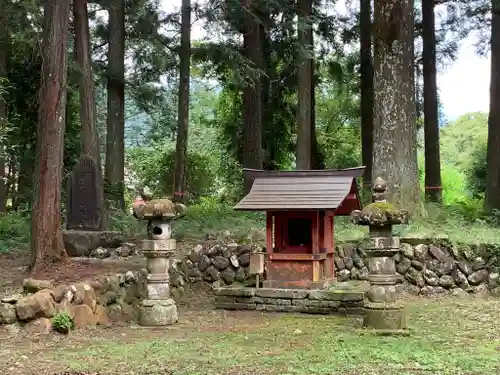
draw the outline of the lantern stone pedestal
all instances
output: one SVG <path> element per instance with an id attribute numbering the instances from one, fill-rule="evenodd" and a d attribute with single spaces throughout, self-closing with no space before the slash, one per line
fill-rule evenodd
<path id="1" fill-rule="evenodd" d="M 392 235 L 392 226 L 398 224 L 408 224 L 408 211 L 394 208 L 391 204 L 386 201 L 386 182 L 378 177 L 374 183 L 373 203 L 367 206 L 361 211 L 353 211 L 351 215 L 352 221 L 356 224 L 370 226 L 369 237 L 364 240 L 361 247 L 365 251 L 368 262 L 370 288 L 366 295 L 364 320 L 363 325 L 374 329 L 382 334 L 409 334 L 406 330 L 406 317 L 402 304 L 397 301 L 397 294 L 396 283 L 398 278 L 395 264 L 394 255 L 398 253 L 400 245 L 398 237 Z"/>
<path id="2" fill-rule="evenodd" d="M 171 238 L 171 227 L 169 221 L 183 216 L 186 211 L 186 207 L 180 204 L 174 204 L 166 199 L 152 200 L 140 208 L 137 216 L 141 219 L 148 221 L 148 233 L 149 239 L 141 241 L 140 245 L 142 252 L 147 260 L 147 268 L 148 272 L 147 281 L 147 299 L 141 301 L 139 316 L 139 324 L 143 326 L 164 326 L 173 324 L 178 322 L 178 314 L 176 305 L 170 294 L 169 273 L 171 259 L 175 253 L 176 247 L 176 240 Z"/>

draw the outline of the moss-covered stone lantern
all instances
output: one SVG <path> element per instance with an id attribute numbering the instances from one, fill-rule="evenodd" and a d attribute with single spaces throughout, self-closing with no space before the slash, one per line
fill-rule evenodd
<path id="1" fill-rule="evenodd" d="M 147 280 L 147 298 L 141 302 L 139 319 L 139 323 L 144 326 L 164 326 L 178 322 L 178 314 L 175 302 L 170 296 L 169 271 L 171 259 L 176 249 L 176 240 L 171 238 L 171 230 L 170 221 L 185 216 L 187 209 L 183 204 L 174 203 L 167 199 L 154 199 L 134 209 L 134 213 L 137 218 L 147 221 L 149 239 L 141 241 L 140 247 L 147 260 L 148 275 Z"/>
<path id="2" fill-rule="evenodd" d="M 352 211 L 351 220 L 357 225 L 369 225 L 369 237 L 363 241 L 362 247 L 366 254 L 368 262 L 370 288 L 366 295 L 364 326 L 389 333 L 402 333 L 406 327 L 405 314 L 402 304 L 397 302 L 397 292 L 396 285 L 398 277 L 395 264 L 394 255 L 398 253 L 400 245 L 399 237 L 392 235 L 392 225 L 408 224 L 409 216 L 406 210 L 396 208 L 391 203 L 387 202 L 387 184 L 383 179 L 377 178 L 374 182 L 372 203 L 361 210 Z"/>

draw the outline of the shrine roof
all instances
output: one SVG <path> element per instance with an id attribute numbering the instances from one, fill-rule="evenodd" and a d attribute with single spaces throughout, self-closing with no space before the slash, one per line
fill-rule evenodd
<path id="1" fill-rule="evenodd" d="M 333 210 L 338 208 L 350 193 L 355 193 L 356 200 L 359 200 L 357 187 L 355 178 L 362 176 L 365 167 L 357 167 L 359 168 L 341 169 L 313 170 L 279 171 L 269 171 L 250 169 L 244 169 L 245 176 L 253 179 L 253 184 L 250 192 L 233 208 L 237 210 L 260 211 L 299 210 Z"/>

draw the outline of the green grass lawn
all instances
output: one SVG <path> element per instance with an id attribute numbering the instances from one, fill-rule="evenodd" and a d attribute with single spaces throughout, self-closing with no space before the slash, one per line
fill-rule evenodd
<path id="1" fill-rule="evenodd" d="M 262 314 L 254 312 L 192 311 L 181 311 L 181 324 L 165 329 L 126 328 L 83 332 L 29 346 L 11 343 L 12 356 L 0 356 L 0 367 L 8 369 L 9 363 L 2 367 L 2 361 L 22 356 L 32 358 L 35 366 L 37 360 L 33 355 L 43 359 L 43 368 L 58 371 L 69 369 L 81 371 L 87 374 L 113 375 L 117 374 L 154 375 L 175 374 L 179 375 L 212 374 L 230 375 L 269 374 L 285 375 L 338 374 L 360 375 L 375 374 L 387 375 L 422 374 L 500 374 L 500 300 L 467 298 L 459 299 L 446 298 L 438 300 L 415 300 L 406 302 L 411 335 L 407 337 L 380 337 L 360 328 L 360 319 L 327 316 Z M 37 374 L 41 374 L 41 367 L 37 367 Z"/>

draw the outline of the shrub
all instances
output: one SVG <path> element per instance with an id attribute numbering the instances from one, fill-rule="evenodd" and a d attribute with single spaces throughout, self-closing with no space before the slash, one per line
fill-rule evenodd
<path id="1" fill-rule="evenodd" d="M 28 246 L 30 241 L 30 219 L 29 215 L 24 215 L 16 212 L 0 215 L 0 253 L 8 250 L 12 248 L 20 248 Z"/>
<path id="2" fill-rule="evenodd" d="M 66 312 L 58 312 L 52 319 L 52 325 L 54 330 L 58 332 L 63 334 L 67 334 L 72 330 L 74 329 L 74 321 L 72 317 Z"/>

